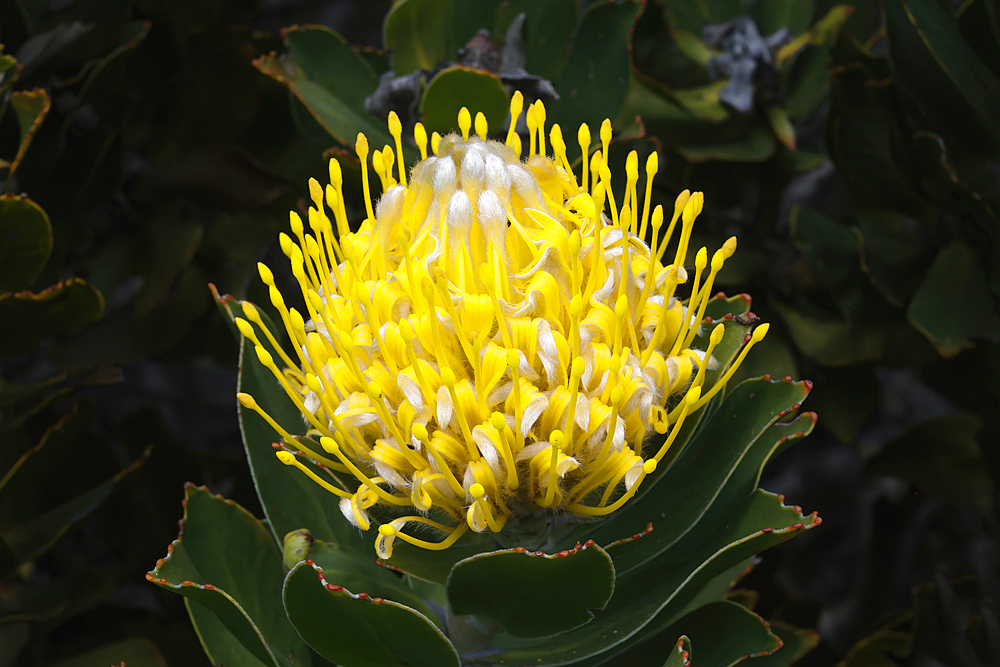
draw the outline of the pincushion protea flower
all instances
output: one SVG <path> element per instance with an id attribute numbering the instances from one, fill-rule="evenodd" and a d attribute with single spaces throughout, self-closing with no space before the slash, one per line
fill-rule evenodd
<path id="1" fill-rule="evenodd" d="M 297 213 L 291 213 L 292 236 L 280 235 L 281 246 L 301 289 L 306 312 L 287 306 L 267 266 L 258 267 L 294 348 L 294 358 L 283 352 L 255 309 L 245 301 L 237 326 L 310 424 L 309 438 L 296 438 L 279 426 L 247 393 L 237 395 L 244 407 L 257 411 L 283 439 L 277 456 L 338 497 L 346 519 L 367 531 L 373 506 L 382 505 L 396 517 L 378 526 L 377 552 L 388 559 L 397 538 L 426 549 L 446 549 L 468 530 L 494 533 L 501 543 L 514 542 L 527 518 L 557 510 L 583 516 L 607 515 L 622 507 L 663 458 L 687 417 L 720 390 L 768 326 L 759 326 L 734 364 L 703 396 L 701 387 L 723 333 L 722 324 L 712 331 L 705 349 L 693 349 L 717 273 L 736 248 L 732 237 L 709 259 L 705 247 L 695 254 L 693 278 L 685 267 L 693 224 L 702 209 L 703 194 L 683 192 L 677 199 L 665 232 L 662 206 L 651 207 L 651 184 L 658 167 L 655 152 L 646 160 L 644 192 L 640 203 L 638 157 L 633 150 L 626 161 L 624 201 L 615 201 L 607 159 L 612 130 L 607 119 L 600 129 L 600 148 L 590 155 L 591 133 L 583 124 L 577 136 L 584 156 L 578 178 L 569 161 L 559 125 L 550 127 L 547 153 L 544 105 L 538 101 L 527 109 L 528 157 L 521 161 L 522 145 L 513 129 L 524 104 L 519 93 L 511 100 L 511 128 L 505 143 L 489 140 L 485 116 L 472 117 L 464 107 L 457 118 L 462 133 L 430 137 L 419 123 L 413 133 L 422 158 L 407 174 L 398 117 L 390 113 L 388 126 L 396 143 L 370 156 L 384 193 L 374 207 L 370 196 L 367 139 L 359 134 L 356 149 L 361 162 L 367 216 L 352 234 L 344 205 L 340 164 L 332 159 L 326 189 L 311 179 L 307 228 Z M 280 354 L 277 360 L 259 342 L 264 335 Z M 653 433 L 667 435 L 657 447 L 647 443 Z M 434 541 L 414 536 L 413 530 L 442 536 Z M 685 302 L 677 289 L 690 282 Z M 677 232 L 675 252 L 664 255 Z"/>

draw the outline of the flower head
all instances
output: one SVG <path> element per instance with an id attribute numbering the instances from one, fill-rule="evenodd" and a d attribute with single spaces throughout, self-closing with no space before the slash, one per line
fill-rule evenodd
<path id="1" fill-rule="evenodd" d="M 374 208 L 369 193 L 368 140 L 358 135 L 368 216 L 352 234 L 346 217 L 339 162 L 331 160 L 329 186 L 310 180 L 312 202 L 306 226 L 296 213 L 291 213 L 292 236 L 280 235 L 282 248 L 301 287 L 306 313 L 287 307 L 265 265 L 259 270 L 295 349 L 295 360 L 281 351 L 253 307 L 246 303 L 238 326 L 308 421 L 311 438 L 296 438 L 279 427 L 248 394 L 238 395 L 243 406 L 259 411 L 284 440 L 278 456 L 339 497 L 343 514 L 358 527 L 368 530 L 373 506 L 385 506 L 398 516 L 379 526 L 378 552 L 388 558 L 396 538 L 430 549 L 446 549 L 466 531 L 501 533 L 520 518 L 557 509 L 579 515 L 607 515 L 622 506 L 663 458 L 688 414 L 711 398 L 700 391 L 723 327 L 714 329 L 705 350 L 693 349 L 717 272 L 736 247 L 732 238 L 709 261 L 705 247 L 695 255 L 693 283 L 686 303 L 674 292 L 691 278 L 684 266 L 694 220 L 702 209 L 702 193 L 680 194 L 663 235 L 663 208 L 650 206 L 651 182 L 658 166 L 655 153 L 646 160 L 644 197 L 640 203 L 638 158 L 634 150 L 627 158 L 623 202 L 615 201 L 607 160 L 612 125 L 606 120 L 600 130 L 601 147 L 574 174 L 558 124 L 547 134 L 554 158 L 547 155 L 544 106 L 539 101 L 527 109 L 530 144 L 524 161 L 519 136 L 511 130 L 505 143 L 489 140 L 482 113 L 474 121 L 464 107 L 458 117 L 461 135 L 432 136 L 429 157 L 426 132 L 419 123 L 413 132 L 422 158 L 407 175 L 398 119 L 390 113 L 389 128 L 396 142 L 371 156 L 383 193 Z M 418 523 L 445 534 L 441 541 L 425 541 L 402 529 Z M 585 124 L 577 135 L 584 155 L 590 155 L 591 135 Z M 652 433 L 669 434 L 655 451 L 642 448 Z M 512 129 L 523 108 L 519 92 L 511 104 Z M 260 344 L 259 331 L 279 350 L 277 360 Z M 678 238 L 673 254 L 663 257 L 675 230 Z M 758 328 L 752 343 L 762 338 L 767 326 Z"/>

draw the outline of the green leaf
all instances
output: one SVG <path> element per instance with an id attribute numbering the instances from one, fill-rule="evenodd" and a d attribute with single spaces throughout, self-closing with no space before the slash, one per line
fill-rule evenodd
<path id="1" fill-rule="evenodd" d="M 995 75 L 1000 76 L 1000 18 L 995 0 L 966 0 L 960 9 L 956 18 L 963 38 Z"/>
<path id="2" fill-rule="evenodd" d="M 205 488 L 188 484 L 185 489 L 185 511 L 180 535 L 172 544 L 167 557 L 158 561 L 155 569 L 146 575 L 148 580 L 187 598 L 193 621 L 209 658 L 216 664 L 285 666 L 310 663 L 308 651 L 284 616 L 281 604 L 283 571 L 280 552 L 267 531 L 259 521 L 236 503 L 214 496 Z M 217 622 L 206 625 L 201 621 L 212 615 Z"/>
<path id="3" fill-rule="evenodd" d="M 498 76 L 488 72 L 459 66 L 454 66 L 442 70 L 429 83 L 422 100 L 421 109 L 424 123 L 428 131 L 437 131 L 443 134 L 457 129 L 457 114 L 463 106 L 468 108 L 474 118 L 478 111 L 483 113 L 494 133 L 499 131 L 509 114 L 509 98 Z"/>
<path id="4" fill-rule="evenodd" d="M 253 61 L 253 65 L 259 70 L 287 87 L 308 111 L 313 118 L 339 143 L 353 149 L 358 133 L 364 133 L 373 149 L 388 144 L 393 146 L 393 140 L 384 124 L 355 106 L 358 96 L 365 96 L 374 91 L 374 85 L 367 89 L 363 88 L 366 83 L 360 82 L 359 87 L 343 97 L 327 87 L 331 74 L 323 65 L 354 57 L 358 62 L 348 69 L 355 72 L 364 71 L 367 65 L 353 50 L 346 48 L 336 38 L 315 39 L 318 35 L 310 35 L 313 39 L 302 40 L 306 43 L 293 42 L 298 49 L 306 54 L 307 59 L 303 66 L 290 56 L 263 55 Z M 335 47 L 330 54 L 315 51 L 318 42 Z"/>
<path id="5" fill-rule="evenodd" d="M 915 99 L 938 99 L 933 111 L 940 129 L 957 133 L 973 146 L 979 145 L 987 153 L 1000 149 L 1000 130 L 995 121 L 996 109 L 1000 108 L 1000 81 L 966 44 L 957 25 L 941 4 L 934 0 L 899 0 L 883 5 L 890 59 L 897 79 Z"/>
<path id="6" fill-rule="evenodd" d="M 643 6 L 633 2 L 618 3 L 593 3 L 585 12 L 568 59 L 558 80 L 553 82 L 560 98 L 547 105 L 548 119 L 561 125 L 569 146 L 574 145 L 577 129 L 581 123 L 588 123 L 594 136 L 605 118 L 616 119 L 623 106 L 629 90 L 630 70 L 629 37 Z"/>
<path id="7" fill-rule="evenodd" d="M 890 304 L 902 309 L 919 286 L 933 257 L 934 246 L 931 242 L 929 230 L 917 220 L 896 211 L 865 211 L 860 214 L 858 229 L 862 238 L 862 268 L 872 283 Z"/>
<path id="8" fill-rule="evenodd" d="M 678 643 L 677 637 L 687 637 L 690 643 L 689 656 L 690 664 L 694 667 L 722 667 L 735 664 L 749 657 L 764 656 L 777 650 L 781 645 L 781 639 L 771 632 L 763 619 L 741 605 L 727 601 L 716 601 L 700 607 L 685 616 L 657 636 L 638 646 L 615 657 L 616 664 L 647 664 L 665 654 L 676 649 Z"/>
<path id="9" fill-rule="evenodd" d="M 795 0 L 759 0 L 751 13 L 762 35 L 769 35 L 778 31 L 783 28 L 788 28 L 794 36 L 806 31 L 812 19 L 813 11 L 812 3 Z"/>
<path id="10" fill-rule="evenodd" d="M 985 272 L 978 252 L 963 242 L 956 240 L 939 252 L 930 270 L 914 296 L 907 311 L 907 316 L 914 326 L 926 336 L 944 356 L 951 356 L 973 345 L 973 338 L 984 338 L 995 341 L 1000 339 L 1000 317 L 997 313 L 996 301 L 987 289 Z"/>
<path id="11" fill-rule="evenodd" d="M 496 8 L 500 5 L 499 0 L 485 0 L 474 2 L 465 2 L 461 0 L 401 0 L 393 5 L 384 23 L 383 40 L 386 48 L 393 51 L 393 69 L 398 77 L 419 70 L 433 70 L 443 62 L 455 62 L 458 58 L 458 50 L 463 46 L 481 29 L 491 29 L 495 23 Z"/>
<path id="12" fill-rule="evenodd" d="M 690 539 L 684 549 L 669 553 L 648 563 L 639 570 L 617 576 L 614 594 L 606 608 L 596 613 L 592 623 L 554 636 L 538 639 L 519 639 L 502 632 L 494 642 L 504 652 L 496 657 L 513 666 L 570 664 L 605 651 L 608 657 L 624 648 L 657 635 L 677 620 L 689 601 L 716 576 L 757 553 L 820 523 L 816 517 L 803 517 L 796 509 L 784 507 L 775 495 L 758 490 L 722 520 L 715 516 L 708 540 Z M 654 531 L 634 541 L 639 543 L 655 535 Z"/>
<path id="13" fill-rule="evenodd" d="M 593 611 L 604 607 L 614 591 L 615 572 L 611 559 L 605 551 L 595 544 L 589 543 L 555 554 L 531 553 L 522 548 L 501 550 L 468 558 L 457 563 L 452 570 L 447 583 L 448 598 L 453 612 L 459 615 L 468 614 L 499 623 L 514 637 L 539 637 L 553 634 L 585 624 L 593 618 Z"/>
<path id="14" fill-rule="evenodd" d="M 79 278 L 74 278 L 58 283 L 38 293 L 26 292 L 0 294 L 0 321 L 17 324 L 0 329 L 0 358 L 19 356 L 28 352 L 47 339 L 93 323 L 100 319 L 104 308 L 104 301 L 100 292 Z"/>
<path id="15" fill-rule="evenodd" d="M 741 0 L 715 0 L 711 2 L 692 2 L 688 0 L 663 0 L 663 9 L 671 27 L 700 35 L 703 26 L 707 24 L 720 24 L 745 13 L 742 4 Z"/>
<path id="16" fill-rule="evenodd" d="M 493 34 L 496 41 L 504 37 L 511 21 L 520 13 L 525 13 L 524 30 L 524 41 L 527 52 L 526 70 L 534 75 L 547 79 L 556 79 L 561 72 L 568 55 L 569 45 L 579 22 L 579 3 L 575 0 L 550 0 L 546 2 L 538 2 L 534 0 L 509 0 L 499 5 L 497 22 Z"/>
<path id="17" fill-rule="evenodd" d="M 72 658 L 55 663 L 51 663 L 46 667 L 94 667 L 108 665 L 116 666 L 123 663 L 130 667 L 167 667 L 166 662 L 154 643 L 146 638 L 137 637 L 111 643 L 76 656 Z"/>
<path id="18" fill-rule="evenodd" d="M 808 44 L 819 45 L 833 41 L 846 21 L 855 10 L 853 6 L 846 4 L 840 4 L 831 8 L 827 14 L 795 39 L 779 48 L 775 58 L 779 66 L 787 60 L 796 54 Z"/>
<path id="19" fill-rule="evenodd" d="M 792 151 L 796 150 L 796 142 L 795 131 L 788 114 L 782 107 L 775 105 L 768 108 L 766 114 L 772 130 L 780 142 L 787 148 Z"/>
<path id="20" fill-rule="evenodd" d="M 813 629 L 800 629 L 778 620 L 771 620 L 769 628 L 772 634 L 777 635 L 782 642 L 782 647 L 770 655 L 756 657 L 752 663 L 753 667 L 790 667 L 816 647 L 820 641 L 819 635 Z"/>
<path id="21" fill-rule="evenodd" d="M 328 27 L 320 25 L 307 25 L 302 27 L 292 26 L 284 31 L 283 36 L 294 62 L 312 81 L 321 86 L 356 112 L 365 115 L 364 100 L 378 86 L 378 77 L 373 69 L 358 52 L 354 50 L 340 34 Z"/>
<path id="22" fill-rule="evenodd" d="M 875 475 L 889 475 L 903 479 L 924 491 L 935 495 L 948 502 L 968 503 L 987 513 L 992 513 L 993 484 L 976 439 L 983 426 L 983 419 L 972 413 L 956 413 L 922 422 L 885 446 L 883 450 L 866 463 L 866 472 Z"/>
<path id="23" fill-rule="evenodd" d="M 829 288 L 840 286 L 856 277 L 860 272 L 860 234 L 856 229 L 842 225 L 808 208 L 797 205 L 792 208 L 790 215 L 791 235 L 803 257 L 813 280 L 822 287 Z"/>
<path id="24" fill-rule="evenodd" d="M 717 160 L 721 161 L 755 163 L 765 161 L 773 155 L 776 149 L 777 142 L 773 133 L 762 127 L 755 127 L 744 137 L 736 140 L 702 145 L 681 145 L 676 148 L 686 160 L 693 163 L 697 163 Z"/>
<path id="25" fill-rule="evenodd" d="M 367 593 L 372 598 L 386 598 L 407 606 L 422 614 L 431 620 L 437 622 L 433 612 L 414 589 L 409 578 L 401 578 L 386 566 L 378 564 L 375 554 L 366 550 L 362 552 L 343 550 L 322 542 L 316 542 L 309 551 L 308 558 L 323 570 L 327 581 Z"/>
<path id="26" fill-rule="evenodd" d="M 711 511 L 730 516 L 755 489 L 762 465 L 769 457 L 777 439 L 765 436 L 769 427 L 801 404 L 811 388 L 811 383 L 757 379 L 745 382 L 731 392 L 714 413 L 706 417 L 698 431 L 662 476 L 652 480 L 651 488 L 643 489 L 607 522 L 585 533 L 597 543 L 608 545 L 622 536 L 643 533 L 649 521 L 653 523 L 654 530 L 641 539 L 630 543 L 627 550 L 610 550 L 618 576 L 635 569 L 692 536 L 691 531 L 698 533 L 709 528 L 703 518 Z"/>
<path id="27" fill-rule="evenodd" d="M 8 182 L 22 160 L 38 128 L 43 121 L 51 107 L 51 99 L 46 91 L 42 89 L 35 89 L 31 91 L 17 91 L 10 94 L 9 101 L 17 119 L 20 131 L 20 143 L 16 154 L 10 164 L 7 176 Z"/>
<path id="28" fill-rule="evenodd" d="M 374 536 L 368 544 L 339 511 L 339 499 L 324 490 L 300 472 L 282 464 L 276 457 L 271 444 L 281 438 L 259 415 L 239 406 L 239 417 L 244 446 L 257 492 L 275 541 L 280 542 L 287 533 L 303 528 L 307 528 L 318 541 L 335 543 L 344 548 L 369 549 L 374 553 Z M 306 429 L 301 414 L 267 368 L 261 364 L 253 350 L 253 344 L 240 337 L 240 369 L 237 391 L 249 393 L 268 414 L 293 435 L 305 435 Z M 221 297 L 215 292 L 215 299 L 235 335 L 240 336 L 233 323 L 233 316 L 243 316 L 239 303 L 230 296 Z M 276 359 L 278 354 L 265 338 L 262 342 Z M 266 318 L 270 331 L 281 332 Z"/>
<path id="29" fill-rule="evenodd" d="M 831 62 L 830 49 L 825 47 L 817 47 L 804 50 L 796 60 L 788 76 L 788 91 L 785 107 L 788 117 L 795 121 L 802 121 L 810 118 L 828 101 L 830 93 L 830 70 Z"/>
<path id="30" fill-rule="evenodd" d="M 691 646 L 690 639 L 685 636 L 681 636 L 670 651 L 669 656 L 662 667 L 691 667 L 690 657 L 691 651 Z"/>
<path id="31" fill-rule="evenodd" d="M 13 195 L 0 195 L 0 279 L 0 293 L 22 290 L 29 288 L 42 271 L 50 256 L 53 242 L 51 224 L 45 211 L 33 201 L 25 197 Z"/>
<path id="32" fill-rule="evenodd" d="M 409 544 L 401 540 L 396 540 L 390 561 L 392 566 L 408 574 L 428 582 L 444 585 L 453 566 L 464 559 L 493 550 L 498 546 L 491 535 L 480 534 L 467 531 L 454 545 L 441 552 L 432 551 Z"/>
<path id="33" fill-rule="evenodd" d="M 439 629 L 424 615 L 404 605 L 361 592 L 354 594 L 342 586 L 327 582 L 324 570 L 309 561 L 297 564 L 287 575 L 282 593 L 288 618 L 303 639 L 322 656 L 344 667 L 392 667 L 406 665 L 410 667 L 459 667 L 459 658 L 455 649 Z"/>
<path id="34" fill-rule="evenodd" d="M 793 341 L 800 351 L 813 358 L 821 364 L 831 366 L 841 366 L 880 358 L 883 352 L 885 333 L 883 329 L 860 324 L 856 325 L 824 313 L 797 310 L 776 300 L 770 304 L 781 316 L 788 327 Z"/>

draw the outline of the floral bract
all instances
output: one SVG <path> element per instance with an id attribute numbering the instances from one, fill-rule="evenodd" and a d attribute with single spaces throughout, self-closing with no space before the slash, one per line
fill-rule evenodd
<path id="1" fill-rule="evenodd" d="M 295 349 L 294 358 L 284 353 L 252 305 L 236 323 L 309 423 L 311 438 L 296 438 L 280 427 L 247 393 L 239 401 L 269 421 L 284 442 L 277 456 L 340 498 L 342 513 L 359 528 L 370 529 L 372 506 L 383 505 L 400 515 L 379 526 L 378 553 L 389 558 L 395 538 L 429 549 L 445 549 L 467 531 L 501 533 L 513 519 L 556 510 L 587 516 L 610 514 L 626 503 L 667 452 L 685 419 L 719 391 L 768 325 L 759 326 L 737 361 L 704 396 L 701 388 L 723 325 L 712 331 L 706 349 L 693 349 L 717 273 L 736 248 L 732 238 L 710 258 L 703 247 L 695 256 L 693 278 L 684 266 L 694 221 L 702 209 L 702 193 L 681 193 L 667 222 L 661 206 L 650 206 L 651 183 L 658 166 L 655 152 L 647 159 L 642 198 L 637 153 L 627 156 L 623 202 L 615 201 L 607 159 L 612 124 L 605 120 L 593 155 L 589 127 L 580 126 L 577 140 L 586 159 L 574 174 L 559 125 L 551 126 L 547 150 L 544 107 L 539 101 L 527 109 L 528 157 L 522 161 L 520 137 L 511 129 L 505 143 L 489 140 L 482 113 L 474 121 L 464 107 L 457 118 L 462 133 L 430 138 L 419 123 L 413 132 L 422 158 L 407 174 L 398 119 L 391 113 L 388 126 L 396 142 L 371 156 L 384 193 L 373 208 L 369 194 L 368 141 L 360 134 L 356 148 L 361 162 L 368 216 L 352 234 L 345 211 L 339 162 L 331 160 L 329 186 L 310 181 L 312 203 L 306 223 L 291 213 L 292 236 L 281 235 L 281 245 L 302 290 L 306 313 L 288 307 L 264 264 L 259 270 Z M 523 109 L 519 92 L 511 104 L 512 129 Z M 660 446 L 643 446 L 652 433 L 668 434 Z M 280 352 L 277 360 L 259 343 L 262 335 Z M 441 533 L 436 541 L 414 536 L 412 524 L 422 533 Z M 690 283 L 685 302 L 676 291 Z M 676 232 L 675 251 L 663 256 Z"/>

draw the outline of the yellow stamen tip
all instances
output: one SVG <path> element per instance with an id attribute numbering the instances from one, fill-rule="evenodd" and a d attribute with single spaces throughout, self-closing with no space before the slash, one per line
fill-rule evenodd
<path id="1" fill-rule="evenodd" d="M 657 464 L 657 459 L 648 459 L 643 464 L 643 472 L 647 475 L 652 474 L 656 470 Z"/>
<path id="2" fill-rule="evenodd" d="M 510 106 L 510 111 L 512 118 L 516 117 L 523 111 L 523 94 L 519 91 L 515 91 L 511 97 Z"/>
<path id="3" fill-rule="evenodd" d="M 392 526 L 388 524 L 381 524 L 378 529 L 381 536 L 387 537 L 391 537 L 396 535 L 397 533 L 396 529 Z"/>
<path id="4" fill-rule="evenodd" d="M 688 392 L 685 399 L 689 406 L 692 406 L 700 399 L 701 395 L 701 386 L 694 386 Z"/>
<path id="5" fill-rule="evenodd" d="M 610 397 L 611 403 L 614 405 L 620 405 L 624 398 L 624 389 L 620 386 L 616 386 L 611 392 Z"/>
<path id="6" fill-rule="evenodd" d="M 770 323 L 764 323 L 757 327 L 754 331 L 752 335 L 751 342 L 755 343 L 761 341 L 766 335 L 769 329 Z"/>
<path id="7" fill-rule="evenodd" d="M 237 398 L 241 405 L 247 408 L 252 409 L 257 406 L 255 399 L 250 395 L 246 393 L 237 393 Z"/>
<path id="8" fill-rule="evenodd" d="M 710 341 L 712 345 L 718 345 L 722 340 L 724 336 L 725 332 L 725 326 L 722 324 L 718 324 L 713 330 L 710 336 Z"/>
<path id="9" fill-rule="evenodd" d="M 382 391 L 380 387 L 374 382 L 369 382 L 367 385 L 367 392 L 370 397 L 374 400 L 379 400 L 382 395 Z"/>
<path id="10" fill-rule="evenodd" d="M 336 441 L 332 438 L 328 436 L 324 436 L 320 438 L 320 444 L 325 451 L 332 454 L 336 454 L 337 451 L 339 451 L 339 446 Z"/>
<path id="11" fill-rule="evenodd" d="M 256 355 L 264 366 L 270 366 L 274 365 L 273 358 L 271 354 L 265 349 L 261 346 L 257 345 L 255 348 Z"/>
<path id="12" fill-rule="evenodd" d="M 584 372 L 585 368 L 585 363 L 584 359 L 580 357 L 577 357 L 573 360 L 571 370 L 572 374 L 578 378 L 582 376 Z"/>
<path id="13" fill-rule="evenodd" d="M 627 296 L 623 295 L 618 298 L 616 302 L 614 311 L 616 316 L 620 319 L 625 317 L 628 312 L 628 301 Z"/>
<path id="14" fill-rule="evenodd" d="M 388 115 L 387 123 L 390 134 L 394 136 L 402 133 L 402 126 L 398 116 L 395 111 L 390 111 Z"/>
<path id="15" fill-rule="evenodd" d="M 369 146 L 367 138 L 363 133 L 359 133 L 356 140 L 356 152 L 364 161 L 369 151 Z"/>
<path id="16" fill-rule="evenodd" d="M 447 387 L 454 387 L 456 383 L 456 377 L 454 372 L 451 368 L 447 367 L 442 367 L 440 373 L 441 379 L 443 384 Z"/>
<path id="17" fill-rule="evenodd" d="M 728 238 L 722 247 L 722 251 L 724 254 L 725 260 L 732 256 L 735 252 L 737 247 L 737 240 L 735 236 Z"/>
<path id="18" fill-rule="evenodd" d="M 479 500 L 485 496 L 485 489 L 481 483 L 475 483 L 470 486 L 469 491 L 470 494 L 474 499 Z"/>
<path id="19" fill-rule="evenodd" d="M 609 143 L 612 137 L 612 125 L 610 119 L 606 119 L 602 123 L 601 127 L 600 132 L 601 139 L 603 143 Z"/>
<path id="20" fill-rule="evenodd" d="M 517 368 L 520 364 L 520 356 L 516 350 L 508 350 L 506 353 L 506 362 L 509 368 Z"/>
<path id="21" fill-rule="evenodd" d="M 707 264 L 707 248 L 703 247 L 696 253 L 695 263 L 696 269 L 700 271 L 704 269 Z"/>
<path id="22" fill-rule="evenodd" d="M 334 188 L 339 190 L 342 186 L 342 169 L 338 160 L 332 157 L 329 162 L 329 171 L 330 183 Z"/>
<path id="23" fill-rule="evenodd" d="M 491 416 L 490 421 L 491 425 L 497 430 L 502 432 L 502 431 L 506 426 L 506 422 L 505 418 L 503 414 L 498 412 L 494 412 Z"/>
<path id="24" fill-rule="evenodd" d="M 419 441 L 423 443 L 428 441 L 429 437 L 429 433 L 424 425 L 417 423 L 411 424 L 411 432 Z"/>
<path id="25" fill-rule="evenodd" d="M 283 450 L 276 451 L 276 455 L 280 462 L 286 465 L 293 465 L 297 462 L 295 456 L 291 453 L 287 451 Z"/>
<path id="26" fill-rule="evenodd" d="M 237 317 L 233 319 L 238 329 L 244 337 L 251 339 L 255 337 L 254 331 L 252 325 L 242 318 Z"/>
<path id="27" fill-rule="evenodd" d="M 578 294 L 574 295 L 570 302 L 569 309 L 570 314 L 574 317 L 578 317 L 582 313 L 583 309 L 583 301 L 582 296 Z"/>
<path id="28" fill-rule="evenodd" d="M 486 139 L 488 132 L 488 124 L 485 115 L 481 112 L 477 112 L 475 119 L 475 130 L 477 135 L 482 139 Z"/>
<path id="29" fill-rule="evenodd" d="M 463 107 L 459 110 L 458 117 L 458 123 L 463 139 L 468 139 L 469 133 L 472 123 L 471 115 L 467 107 Z"/>
<path id="30" fill-rule="evenodd" d="M 551 445 L 557 448 L 561 447 L 564 442 L 564 436 L 561 430 L 553 430 L 550 435 L 549 440 Z"/>
<path id="31" fill-rule="evenodd" d="M 654 151 L 647 157 L 646 168 L 646 172 L 650 177 L 658 171 L 658 154 Z"/>
<path id="32" fill-rule="evenodd" d="M 258 263 L 258 271 L 261 278 L 265 285 L 270 286 L 274 286 L 274 279 L 273 274 L 267 266 L 262 263 Z"/>

